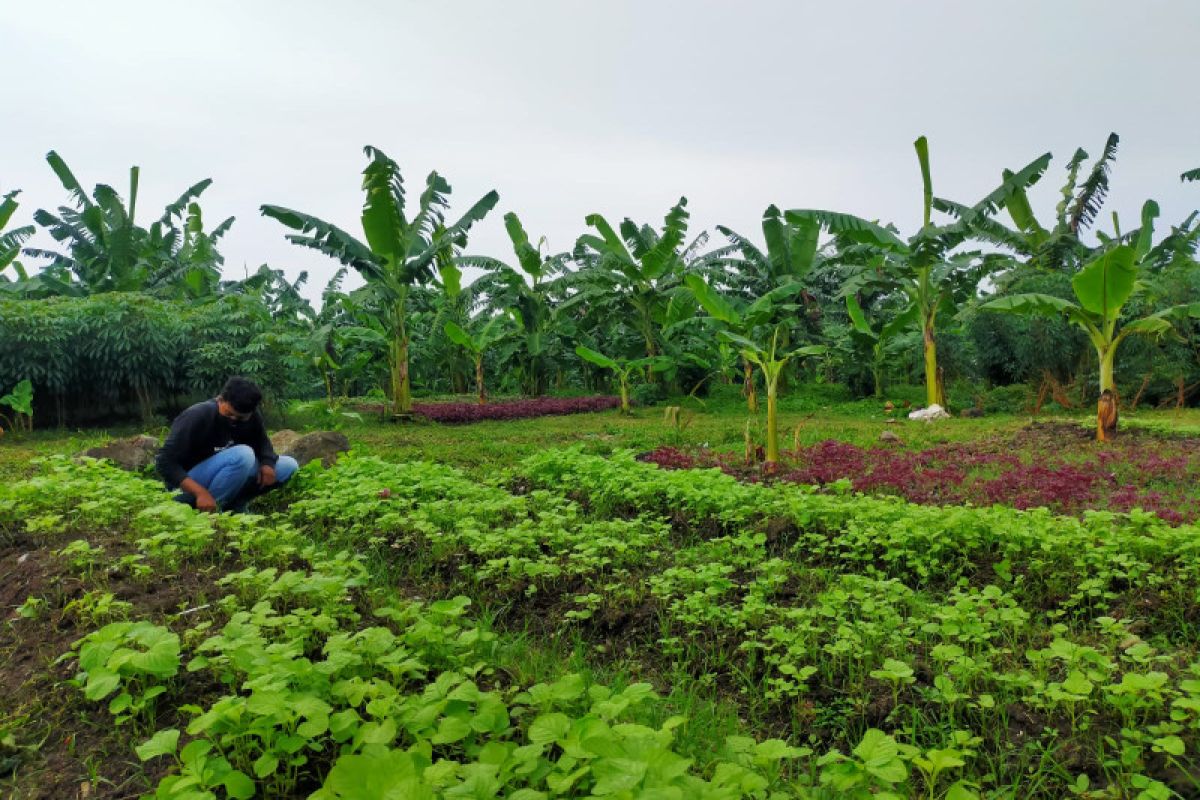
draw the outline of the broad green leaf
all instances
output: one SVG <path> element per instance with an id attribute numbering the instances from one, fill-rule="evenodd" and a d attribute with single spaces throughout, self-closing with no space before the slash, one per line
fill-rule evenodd
<path id="1" fill-rule="evenodd" d="M 564 714 L 555 712 L 540 715 L 531 724 L 528 732 L 529 740 L 535 744 L 550 744 L 564 739 L 571 728 L 571 720 Z"/>
<path id="2" fill-rule="evenodd" d="M 176 751 L 180 734 L 179 729 L 165 729 L 159 731 L 150 739 L 134 749 L 140 760 L 145 761 L 161 755 L 173 755 Z"/>
<path id="3" fill-rule="evenodd" d="M 90 700 L 95 701 L 102 699 L 117 689 L 120 685 L 120 675 L 104 670 L 89 673 L 85 689 L 85 697 Z"/>
<path id="4" fill-rule="evenodd" d="M 595 237 L 588 237 L 588 243 L 598 252 L 602 253 L 607 252 L 620 260 L 623 264 L 628 265 L 634 263 L 633 259 L 621 238 L 601 214 L 590 214 L 585 217 L 585 224 L 595 228 L 600 232 L 602 240 L 595 240 Z"/>
<path id="5" fill-rule="evenodd" d="M 917 305 L 913 304 L 906 307 L 906 309 L 883 326 L 879 339 L 885 341 L 890 339 L 901 332 L 916 325 L 919 321 L 920 317 L 920 309 Z"/>
<path id="6" fill-rule="evenodd" d="M 745 336 L 728 331 L 720 331 L 720 337 L 736 345 L 746 351 L 754 353 L 757 359 L 766 350 L 763 346 Z"/>
<path id="7" fill-rule="evenodd" d="M 899 783 L 907 777 L 907 771 L 903 761 L 899 757 L 899 747 L 892 737 L 877 729 L 869 729 L 853 752 L 863 763 L 866 770 L 877 777 L 892 783 Z"/>
<path id="8" fill-rule="evenodd" d="M 807 345 L 791 350 L 783 357 L 787 359 L 824 355 L 828 350 L 827 346 L 823 345 Z"/>
<path id="9" fill-rule="evenodd" d="M 460 741 L 471 734 L 472 730 L 469 717 L 465 716 L 449 716 L 442 719 L 435 734 L 430 740 L 435 744 L 446 744 Z"/>
<path id="10" fill-rule="evenodd" d="M 686 209 L 687 197 L 681 197 L 679 202 L 667 213 L 662 234 L 642 259 L 643 277 L 647 280 L 654 280 L 668 273 L 678 258 L 677 250 L 682 245 L 687 232 L 689 215 Z"/>
<path id="11" fill-rule="evenodd" d="M 444 290 L 451 299 L 457 298 L 461 294 L 462 288 L 462 273 L 451 258 L 440 258 L 438 262 L 438 270 L 440 279 Z"/>
<path id="12" fill-rule="evenodd" d="M 980 305 L 980 309 L 1007 313 L 1038 314 L 1049 316 L 1058 316 L 1068 312 L 1071 308 L 1078 308 L 1069 301 L 1051 295 L 1031 293 L 1003 296 Z"/>
<path id="13" fill-rule="evenodd" d="M 933 192 L 931 182 L 930 164 L 927 138 L 922 135 L 914 142 L 914 147 L 917 153 L 922 180 L 923 194 L 923 225 L 927 227 L 930 223 Z"/>
<path id="14" fill-rule="evenodd" d="M 768 317 L 776 310 L 785 310 L 796 306 L 787 305 L 786 301 L 803 292 L 803 285 L 798 282 L 792 282 L 771 290 L 748 306 L 742 315 L 743 322 L 748 325 L 760 324 L 768 321 Z"/>
<path id="15" fill-rule="evenodd" d="M 370 161 L 363 171 L 362 186 L 365 196 L 361 219 L 364 235 L 371 250 L 393 265 L 402 262 L 407 252 L 406 222 L 403 214 L 404 199 L 403 181 L 398 164 L 381 151 L 368 145 L 364 150 Z"/>
<path id="16" fill-rule="evenodd" d="M 1159 338 L 1175 331 L 1174 325 L 1161 313 L 1127 323 L 1122 328 L 1117 340 L 1121 340 L 1130 335 L 1144 335 Z"/>
<path id="17" fill-rule="evenodd" d="M 444 326 L 444 331 L 448 338 L 454 343 L 472 352 L 476 352 L 479 349 L 475 340 L 464 330 L 456 323 L 452 321 L 447 321 Z"/>
<path id="18" fill-rule="evenodd" d="M 256 777 L 261 778 L 265 778 L 275 773 L 279 764 L 279 758 L 272 753 L 268 752 L 260 756 L 254 763 L 253 767 Z"/>
<path id="19" fill-rule="evenodd" d="M 575 347 L 575 353 L 585 360 L 597 365 L 598 366 L 616 371 L 620 371 L 621 367 L 616 361 L 600 353 L 582 345 Z"/>
<path id="20" fill-rule="evenodd" d="M 514 247 L 514 251 L 517 256 L 519 265 L 523 271 L 536 281 L 543 276 L 543 265 L 541 256 L 537 248 L 532 245 L 526 232 L 516 213 L 510 212 L 504 215 L 505 228 Z"/>
<path id="21" fill-rule="evenodd" d="M 1144 203 L 1141 212 L 1141 226 L 1135 244 L 1136 261 L 1141 261 L 1150 251 L 1153 245 L 1154 221 L 1159 215 L 1160 211 L 1158 204 L 1152 198 Z"/>
<path id="22" fill-rule="evenodd" d="M 5 195 L 0 203 L 0 231 L 6 226 L 19 205 L 15 198 L 19 191 L 12 191 Z"/>
<path id="23" fill-rule="evenodd" d="M 1106 321 L 1115 319 L 1124 303 L 1132 296 L 1136 283 L 1135 249 L 1131 246 L 1122 245 L 1107 251 L 1083 267 L 1072 280 L 1072 287 L 1084 309 Z"/>
<path id="24" fill-rule="evenodd" d="M 1182 756 L 1186 749 L 1184 741 L 1178 735 L 1171 735 L 1163 737 L 1157 738 L 1152 741 L 1155 748 L 1170 755 L 1177 756 Z"/>
<path id="25" fill-rule="evenodd" d="M 224 776 L 223 783 L 228 796 L 234 800 L 246 800 L 255 796 L 255 784 L 251 778 L 239 770 L 233 770 Z"/>
<path id="26" fill-rule="evenodd" d="M 841 236 L 858 243 L 872 245 L 891 251 L 900 253 L 907 252 L 907 246 L 891 231 L 875 223 L 852 215 L 824 210 L 804 209 L 794 209 L 785 212 L 785 219 L 792 224 L 803 224 L 807 220 L 812 220 L 835 236 Z"/>
<path id="27" fill-rule="evenodd" d="M 644 761 L 625 758 L 601 758 L 592 765 L 592 773 L 597 779 L 592 791 L 594 796 L 603 796 L 634 789 L 641 783 L 646 774 L 648 764 Z"/>
<path id="28" fill-rule="evenodd" d="M 867 321 L 861 305 L 853 294 L 846 295 L 847 310 L 854 328 L 861 334 L 877 339 L 878 336 Z"/>
<path id="29" fill-rule="evenodd" d="M 742 324 L 742 319 L 735 308 L 708 284 L 701 276 L 694 274 L 689 274 L 684 277 L 684 282 L 700 304 L 711 317 L 730 325 L 738 326 Z"/>

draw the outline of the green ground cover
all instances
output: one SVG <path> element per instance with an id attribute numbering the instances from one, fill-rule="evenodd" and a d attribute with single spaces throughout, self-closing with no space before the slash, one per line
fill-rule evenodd
<path id="1" fill-rule="evenodd" d="M 945 508 L 791 485 L 747 483 L 714 470 L 661 470 L 632 456 L 665 444 L 742 452 L 742 408 L 713 403 L 677 429 L 656 409 L 452 427 L 342 419 L 356 451 L 330 471 L 306 470 L 288 490 L 271 498 L 269 517 L 201 517 L 165 499 L 156 483 L 105 467 L 35 460 L 78 451 L 114 432 L 35 433 L 0 444 L 0 560 L 6 573 L 1 651 L 6 657 L 0 749 L 11 797 L 66 797 L 85 781 L 92 797 L 665 797 L 1190 797 L 1200 790 L 1200 633 L 1193 612 L 1200 600 L 1200 535 L 1147 513 L 1065 516 L 1006 508 Z M 1021 416 L 886 425 L 880 406 L 809 394 L 783 406 L 784 425 L 805 445 L 832 438 L 869 448 L 883 429 L 896 430 L 909 450 L 1011 435 L 1029 422 Z M 1200 416 L 1139 413 L 1136 426 L 1185 433 Z M 323 421 L 298 410 L 288 422 L 300 429 Z"/>

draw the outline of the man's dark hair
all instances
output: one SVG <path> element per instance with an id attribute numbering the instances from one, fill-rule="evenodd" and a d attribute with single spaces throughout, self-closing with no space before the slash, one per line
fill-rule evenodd
<path id="1" fill-rule="evenodd" d="M 243 377 L 233 376 L 228 379 L 220 393 L 220 397 L 230 404 L 239 413 L 244 414 L 252 412 L 257 408 L 262 399 L 262 393 L 259 387 L 253 382 Z"/>

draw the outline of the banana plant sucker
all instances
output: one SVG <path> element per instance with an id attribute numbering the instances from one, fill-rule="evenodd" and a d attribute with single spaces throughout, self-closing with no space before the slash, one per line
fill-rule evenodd
<path id="1" fill-rule="evenodd" d="M 770 344 L 765 346 L 749 338 L 726 330 L 720 333 L 727 340 L 742 347 L 742 354 L 745 359 L 757 365 L 763 373 L 767 396 L 767 436 L 765 465 L 774 466 L 779 460 L 778 425 L 778 393 L 780 378 L 786 366 L 793 358 L 822 354 L 827 350 L 824 346 L 807 346 L 798 348 L 782 355 L 778 353 L 780 333 L 778 326 L 773 331 Z"/>

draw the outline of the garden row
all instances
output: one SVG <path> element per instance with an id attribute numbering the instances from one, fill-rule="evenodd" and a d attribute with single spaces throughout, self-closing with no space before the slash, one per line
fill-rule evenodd
<path id="1" fill-rule="evenodd" d="M 460 595 L 430 602 L 401 597 L 368 559 L 313 543 L 302 531 L 280 518 L 203 516 L 169 500 L 155 484 L 97 463 L 52 462 L 40 477 L 0 486 L 0 544 L 54 549 L 57 558 L 92 588 L 71 608 L 48 608 L 62 598 L 29 598 L 9 626 L 37 626 L 49 615 L 84 620 L 91 631 L 62 657 L 76 666 L 76 695 L 82 716 L 103 717 L 91 727 L 126 730 L 129 749 L 156 768 L 154 798 L 312 797 L 318 800 L 503 796 L 522 800 L 574 796 L 712 798 L 787 796 L 793 761 L 806 753 L 781 741 L 732 737 L 700 763 L 677 751 L 674 733 L 687 721 L 672 716 L 645 682 L 605 687 L 565 671 L 540 681 L 527 680 L 499 638 L 467 617 L 470 601 Z M 191 598 L 184 608 L 147 617 L 107 588 L 124 581 L 154 583 L 208 572 L 217 596 Z M 834 781 L 849 763 L 865 775 L 884 770 L 898 781 L 907 774 L 895 740 L 874 730 L 850 757 L 831 754 L 826 777 L 806 776 L 805 782 Z M 428 499 L 449 495 L 453 474 L 430 470 Z M 92 765 L 99 780 L 87 783 L 90 796 L 128 796 L 102 787 L 106 764 Z M 122 542 L 123 555 L 107 552 L 99 541 Z M 54 737 L 75 742 L 76 730 L 57 729 Z"/>
<path id="2" fill-rule="evenodd" d="M 765 796 L 769 786 L 800 796 L 988 796 L 1059 797 L 1073 790 L 1092 797 L 1194 794 L 1200 713 L 1200 672 L 1192 609 L 1200 596 L 1200 538 L 1191 526 L 1172 528 L 1152 515 L 1089 514 L 1082 520 L 1003 508 L 943 509 L 875 498 L 745 484 L 717 471 L 664 471 L 623 454 L 605 459 L 572 450 L 539 454 L 489 486 L 440 465 L 348 458 L 327 472 L 302 474 L 282 518 L 206 518 L 166 502 L 156 486 L 100 466 L 56 466 L 54 474 L 0 489 L 0 531 L 61 541 L 100 527 L 124 530 L 139 549 L 115 569 L 181 573 L 216 565 L 225 595 L 206 617 L 101 627 L 78 648 L 84 692 L 139 728 L 147 757 L 163 748 L 179 762 L 159 788 L 160 797 L 202 797 L 229 776 L 239 797 L 252 787 L 273 796 L 377 796 L 335 792 L 383 773 L 446 796 L 633 796 L 661 783 L 668 796 Z M 779 740 L 732 739 L 719 759 L 690 762 L 670 742 L 700 723 L 675 717 L 640 683 L 615 694 L 562 675 L 532 687 L 504 664 L 498 640 L 463 617 L 465 594 L 503 627 L 559 640 L 567 632 L 649 681 L 736 702 L 750 727 Z M 640 699 L 640 724 L 618 721 L 595 708 L 615 696 Z M 82 540 L 59 551 L 83 570 L 105 560 Z M 596 719 L 602 730 L 637 738 L 587 754 Z M 579 690 L 561 703 L 547 703 L 563 680 Z M 218 687 L 203 703 L 194 701 L 196 685 Z M 539 719 L 561 735 L 547 740 Z"/>
<path id="3" fill-rule="evenodd" d="M 989 505 L 997 503 L 1024 509 L 1046 507 L 1057 513 L 1077 515 L 1093 508 L 1127 512 L 1139 507 L 1175 524 L 1200 520 L 1200 502 L 1190 490 L 1200 478 L 1200 439 L 1172 438 L 1136 431 L 1127 432 L 1100 451 L 1091 445 L 1090 431 L 1073 423 L 1045 423 L 1024 428 L 1011 436 L 941 444 L 922 450 L 893 447 L 866 448 L 838 440 L 826 440 L 785 454 L 786 462 L 769 475 L 740 458 L 707 449 L 685 449 L 663 446 L 643 455 L 643 460 L 671 469 L 717 468 L 743 480 L 815 485 L 848 482 L 852 490 L 872 494 L 894 494 L 916 503 L 942 505 Z"/>
<path id="4" fill-rule="evenodd" d="M 400 581 L 421 581 L 441 594 L 464 592 L 490 605 L 509 624 L 554 635 L 571 626 L 603 651 L 633 658 L 661 680 L 732 698 L 752 723 L 821 751 L 855 742 L 873 727 L 885 728 L 912 746 L 951 753 L 971 783 L 997 790 L 1021 786 L 1022 796 L 1059 796 L 1069 788 L 1095 784 L 1117 793 L 1153 785 L 1162 793 L 1195 791 L 1200 702 L 1197 624 L 1189 612 L 1200 596 L 1200 541 L 1193 527 L 1171 527 L 1151 514 L 1089 514 L 1083 520 L 998 507 L 981 509 L 914 506 L 903 501 L 745 484 L 717 471 L 666 471 L 635 461 L 629 453 L 606 459 L 574 451 L 547 452 L 526 460 L 505 482 L 483 486 L 447 467 L 356 459 L 313 479 L 289 512 L 294 523 L 339 545 L 366 550 Z M 920 786 L 942 792 L 951 781 L 933 774 Z"/>

